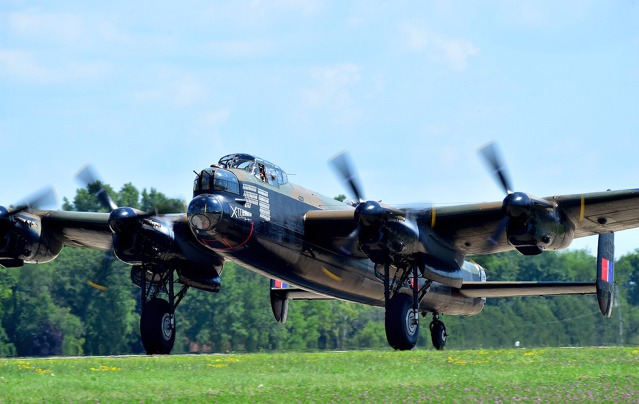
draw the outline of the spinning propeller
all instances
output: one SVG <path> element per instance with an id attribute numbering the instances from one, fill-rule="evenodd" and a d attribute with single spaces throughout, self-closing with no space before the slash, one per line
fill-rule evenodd
<path id="1" fill-rule="evenodd" d="M 401 210 L 382 204 L 378 201 L 365 199 L 356 173 L 347 154 L 340 153 L 328 161 L 347 186 L 351 194 L 358 203 L 355 209 L 354 215 L 357 227 L 346 239 L 341 249 L 345 254 L 350 254 L 358 240 L 360 249 L 370 257 L 374 262 L 381 263 L 389 259 L 389 254 L 397 254 L 401 253 L 409 254 L 416 249 L 415 244 L 419 242 L 418 237 L 417 226 L 413 226 L 415 220 L 408 220 L 413 216 L 409 210 Z"/>
<path id="2" fill-rule="evenodd" d="M 506 215 L 500 222 L 496 231 L 489 239 L 492 244 L 496 244 L 511 221 L 526 221 L 531 215 L 532 211 L 535 206 L 546 208 L 554 208 L 553 204 L 543 199 L 534 197 L 522 192 L 514 192 L 505 164 L 495 142 L 491 142 L 481 147 L 478 151 L 491 173 L 506 195 L 502 203 L 502 209 Z"/>
<path id="3" fill-rule="evenodd" d="M 119 207 L 108 193 L 107 189 L 103 186 L 104 184 L 95 168 L 87 163 L 76 175 L 76 179 L 92 194 L 96 197 L 101 207 L 110 212 L 108 224 L 111 229 L 114 233 L 129 233 L 134 231 L 141 226 L 141 220 L 146 219 L 154 214 L 144 212 L 128 207 Z"/>
<path id="4" fill-rule="evenodd" d="M 155 213 L 148 213 L 132 207 L 119 207 L 108 193 L 95 169 L 91 165 L 86 165 L 78 173 L 76 177 L 99 202 L 101 206 L 109 212 L 108 225 L 112 233 L 112 248 L 114 255 L 122 261 L 133 265 L 137 265 L 157 261 L 164 261 L 167 255 L 171 254 L 174 241 L 174 235 L 172 225 L 165 222 L 161 216 Z M 111 257 L 105 255 L 105 260 Z"/>
<path id="5" fill-rule="evenodd" d="M 358 178 L 347 153 L 346 152 L 342 152 L 333 157 L 329 161 L 332 166 L 337 172 L 351 192 L 351 196 L 355 198 L 354 200 L 360 203 L 364 201 L 363 193 L 361 191 Z"/>
<path id="6" fill-rule="evenodd" d="M 358 176 L 355 171 L 347 153 L 343 152 L 335 156 L 329 161 L 340 176 L 351 192 L 351 196 L 358 202 L 355 212 L 356 221 L 361 225 L 368 229 L 378 228 L 383 224 L 384 220 L 387 215 L 400 216 L 405 217 L 404 211 L 382 207 L 379 202 L 372 200 L 366 200 L 359 184 Z"/>
<path id="7" fill-rule="evenodd" d="M 100 188 L 92 193 L 94 194 L 101 206 L 110 212 L 118 208 L 117 204 L 113 200 L 103 186 L 104 182 L 100 178 L 93 166 L 87 164 L 81 168 L 79 172 L 76 175 L 76 179 L 86 188 L 91 192 L 90 187 L 94 186 Z"/>
<path id="8" fill-rule="evenodd" d="M 13 207 L 7 208 L 0 206 L 0 225 L 4 225 L 3 228 L 10 225 L 10 216 L 30 209 L 38 209 L 44 207 L 57 205 L 57 196 L 53 187 L 48 187 L 36 192 L 19 202 Z"/>
<path id="9" fill-rule="evenodd" d="M 513 193 L 511 184 L 507 170 L 500 153 L 495 142 L 490 142 L 480 148 L 478 151 L 483 158 L 489 169 L 492 170 L 492 173 L 498 183 L 506 194 L 510 194 Z"/>

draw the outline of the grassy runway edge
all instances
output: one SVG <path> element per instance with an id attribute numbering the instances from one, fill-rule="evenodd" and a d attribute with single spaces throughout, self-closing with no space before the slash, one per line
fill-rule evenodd
<path id="1" fill-rule="evenodd" d="M 428 400 L 460 402 L 531 401 L 554 402 L 578 401 L 617 402 L 639 402 L 639 348 L 566 348 L 448 351 L 419 350 L 407 352 L 373 351 L 238 354 L 152 357 L 148 356 L 29 359 L 0 359 L 0 402 L 159 402 L 163 401 L 204 402 L 347 402 L 411 402 Z"/>

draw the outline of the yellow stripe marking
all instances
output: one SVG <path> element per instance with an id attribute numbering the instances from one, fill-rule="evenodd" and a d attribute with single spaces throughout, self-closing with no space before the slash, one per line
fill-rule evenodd
<path id="1" fill-rule="evenodd" d="M 107 287 L 94 283 L 89 280 L 87 280 L 87 284 L 99 290 L 100 290 L 104 291 L 108 289 Z"/>
<path id="2" fill-rule="evenodd" d="M 342 278 L 334 274 L 324 267 L 322 267 L 322 271 L 329 277 L 335 281 L 339 282 L 342 281 Z"/>
<path id="3" fill-rule="evenodd" d="M 435 227 L 436 219 L 436 211 L 435 207 L 432 208 L 431 223 L 431 228 L 433 228 Z"/>
<path id="4" fill-rule="evenodd" d="M 585 199 L 582 195 L 581 200 L 581 205 L 580 212 L 579 221 L 583 221 L 585 217 Z"/>

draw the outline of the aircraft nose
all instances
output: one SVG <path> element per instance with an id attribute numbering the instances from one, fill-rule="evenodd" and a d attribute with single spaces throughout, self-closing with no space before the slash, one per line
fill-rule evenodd
<path id="1" fill-rule="evenodd" d="M 222 204 L 215 196 L 207 194 L 195 196 L 189 204 L 187 211 L 187 215 L 191 226 L 195 229 L 201 231 L 205 231 L 214 228 L 221 219 L 223 214 L 223 209 Z"/>

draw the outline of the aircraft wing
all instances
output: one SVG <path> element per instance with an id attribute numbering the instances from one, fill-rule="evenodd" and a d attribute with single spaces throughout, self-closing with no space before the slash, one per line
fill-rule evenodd
<path id="1" fill-rule="evenodd" d="M 464 255 L 483 255 L 515 249 L 508 242 L 504 231 L 495 244 L 488 241 L 496 232 L 504 217 L 501 201 L 495 202 L 452 206 L 432 207 L 418 212 L 419 219 L 432 228 L 440 240 Z M 566 215 L 575 224 L 575 237 L 577 238 L 639 227 L 639 190 L 625 190 L 548 197 L 543 199 L 555 202 Z M 355 230 L 357 226 L 352 209 L 336 211 L 325 210 L 308 212 L 305 218 L 305 237 L 311 243 L 326 249 L 362 258 L 366 257 L 357 247 Z"/>
<path id="2" fill-rule="evenodd" d="M 508 243 L 504 234 L 498 239 L 496 245 L 487 241 L 494 234 L 504 216 L 501 207 L 501 202 L 433 208 L 434 212 L 429 215 L 433 229 L 443 240 L 465 255 L 479 255 L 505 251 L 514 249 Z M 549 201 L 554 201 L 575 225 L 575 237 L 579 238 L 597 234 L 613 232 L 639 227 L 639 190 L 621 190 L 604 192 L 558 196 L 543 198 Z"/>
<path id="3" fill-rule="evenodd" d="M 554 198 L 557 203 L 576 224 L 575 237 L 584 237 L 602 233 L 619 231 L 639 227 L 639 189 L 612 191 L 578 195 L 559 196 Z"/>
<path id="4" fill-rule="evenodd" d="M 108 226 L 109 213 L 103 213 L 62 211 L 34 211 L 33 213 L 41 218 L 43 225 L 47 232 L 65 245 L 70 246 L 83 247 L 102 250 L 110 250 L 112 246 L 112 233 Z"/>
<path id="5" fill-rule="evenodd" d="M 596 294 L 596 284 L 593 282 L 464 282 L 461 288 L 458 289 L 459 294 L 465 297 L 474 298 L 482 297 L 485 298 L 510 297 L 539 296 L 570 295 Z"/>

